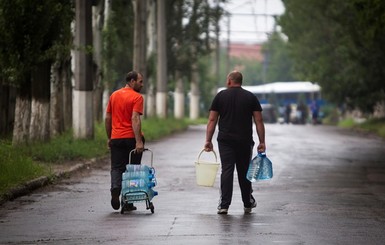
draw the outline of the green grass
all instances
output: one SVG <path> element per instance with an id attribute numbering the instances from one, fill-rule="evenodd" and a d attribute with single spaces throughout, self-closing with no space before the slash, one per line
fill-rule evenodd
<path id="1" fill-rule="evenodd" d="M 51 168 L 52 164 L 59 164 L 70 160 L 87 159 L 104 156 L 108 153 L 106 132 L 105 132 L 104 123 L 95 123 L 95 130 L 94 139 L 90 140 L 84 140 L 74 139 L 72 131 L 67 132 L 45 143 L 41 142 L 35 142 L 28 145 L 16 146 L 12 146 L 10 140 L 0 140 L 0 196 L 6 194 L 9 189 L 24 183 L 29 180 L 45 175 L 52 175 Z M 146 141 L 150 141 L 155 140 L 175 132 L 185 130 L 189 124 L 198 124 L 198 121 L 194 121 L 181 119 L 181 120 L 171 118 L 167 119 L 149 118 L 142 119 L 142 130 L 145 135 Z"/>
<path id="2" fill-rule="evenodd" d="M 339 121 L 338 124 L 339 127 L 348 128 L 352 128 L 356 125 L 353 119 L 351 118 L 347 118 L 347 119 Z"/>
<path id="3" fill-rule="evenodd" d="M 50 174 L 50 169 L 46 166 L 33 161 L 31 157 L 21 154 L 19 150 L 12 147 L 10 142 L 0 141 L 0 170 L 1 168 L 0 177 L 0 195 L 4 194 L 7 190 L 27 181 L 43 175 Z"/>
<path id="4" fill-rule="evenodd" d="M 382 118 L 378 119 L 370 119 L 363 123 L 358 125 L 357 126 L 362 129 L 376 134 L 384 138 L 385 138 L 385 118 Z"/>
<path id="5" fill-rule="evenodd" d="M 362 123 L 358 123 L 354 122 L 354 120 L 350 118 L 349 118 L 339 122 L 338 126 L 345 128 L 350 128 L 365 132 L 369 132 L 377 135 L 383 138 L 385 138 L 385 118 L 369 119 L 366 121 Z"/>
<path id="6" fill-rule="evenodd" d="M 163 119 L 155 118 L 149 118 L 147 119 L 143 119 L 142 124 L 142 130 L 144 134 L 146 141 L 150 141 L 158 139 L 170 134 L 183 130 L 187 128 L 189 124 L 187 120 L 176 119 L 172 118 Z"/>

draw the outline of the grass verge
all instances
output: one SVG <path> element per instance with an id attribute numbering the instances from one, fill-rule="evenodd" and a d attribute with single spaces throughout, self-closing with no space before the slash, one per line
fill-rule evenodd
<path id="1" fill-rule="evenodd" d="M 338 126 L 346 128 L 349 128 L 365 132 L 369 132 L 379 136 L 385 139 L 385 118 L 383 118 L 369 119 L 362 123 L 357 123 L 352 119 L 349 118 L 339 122 Z"/>
<path id="2" fill-rule="evenodd" d="M 94 139 L 90 140 L 80 139 L 74 139 L 71 131 L 66 132 L 59 136 L 52 139 L 48 142 L 34 142 L 33 144 L 18 146 L 12 146 L 10 140 L 0 140 L 0 196 L 6 194 L 9 190 L 26 182 L 41 176 L 47 175 L 49 176 L 53 174 L 51 168 L 52 164 L 59 164 L 71 160 L 78 160 L 87 159 L 104 156 L 108 153 L 107 144 L 107 139 L 104 127 L 104 123 L 95 123 Z M 152 141 L 173 133 L 177 131 L 181 131 L 187 128 L 189 124 L 198 124 L 199 122 L 190 120 L 167 118 L 169 119 L 147 118 L 142 121 L 142 130 L 145 135 L 146 141 Z"/>

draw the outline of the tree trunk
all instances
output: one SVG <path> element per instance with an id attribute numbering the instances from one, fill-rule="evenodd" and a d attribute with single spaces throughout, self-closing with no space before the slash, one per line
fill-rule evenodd
<path id="1" fill-rule="evenodd" d="M 156 29 L 156 1 L 147 1 L 147 8 L 149 12 L 147 18 L 147 38 L 148 42 L 147 49 L 146 53 L 147 53 L 147 64 L 148 69 L 145 81 L 146 86 L 145 113 L 145 117 L 151 117 L 155 116 L 156 107 L 155 104 L 155 91 L 154 93 L 155 87 L 155 72 L 154 63 L 152 57 L 155 57 L 156 53 L 156 36 L 157 38 Z"/>
<path id="2" fill-rule="evenodd" d="M 94 76 L 93 77 L 95 91 L 94 89 L 94 120 L 101 121 L 103 117 L 103 105 L 102 107 L 103 99 L 103 92 L 102 73 L 101 69 L 102 65 L 101 56 L 102 58 L 102 32 L 104 25 L 105 18 L 104 17 L 104 13 L 105 1 L 99 1 L 97 5 L 93 9 L 93 45 L 94 49 L 93 56 L 94 62 L 93 72 Z"/>
<path id="3" fill-rule="evenodd" d="M 181 72 L 177 70 L 175 74 L 176 82 L 174 97 L 174 117 L 180 119 L 184 118 L 184 110 L 185 102 L 184 104 L 185 99 L 184 90 L 183 78 L 181 76 Z"/>
<path id="4" fill-rule="evenodd" d="M 93 78 L 92 71 L 93 67 L 92 53 L 88 52 L 85 48 L 86 47 L 92 46 L 92 1 L 75 0 L 75 14 L 76 18 L 75 23 L 75 37 L 74 41 L 77 48 L 75 50 L 75 84 L 73 94 L 73 127 L 74 137 L 78 139 L 92 139 L 94 135 L 93 98 Z"/>
<path id="5" fill-rule="evenodd" d="M 154 82 L 152 78 L 150 78 L 148 82 L 149 85 L 147 90 L 147 94 L 145 102 L 146 106 L 146 115 L 147 117 L 151 117 L 155 116 L 156 105 L 155 104 L 154 86 Z"/>
<path id="6" fill-rule="evenodd" d="M 199 117 L 199 102 L 200 98 L 199 87 L 199 75 L 197 69 L 197 64 L 193 64 L 192 71 L 191 88 L 190 107 L 190 119 L 198 119 Z"/>
<path id="7" fill-rule="evenodd" d="M 133 69 L 137 71 L 142 73 L 142 74 L 145 79 L 147 78 L 146 63 L 146 59 L 147 39 L 146 37 L 147 33 L 147 0 L 133 0 L 132 3 L 133 3 L 135 19 L 134 30 L 134 41 L 133 64 Z M 146 89 L 145 86 L 142 90 L 143 93 L 145 93 Z"/>
<path id="8" fill-rule="evenodd" d="M 157 28 L 158 39 L 157 68 L 157 83 L 156 104 L 157 108 L 156 109 L 158 118 L 165 118 L 167 115 L 167 67 L 166 44 L 166 25 L 165 20 L 166 22 L 165 9 L 165 0 L 157 0 L 157 21 L 158 19 Z"/>
<path id="9" fill-rule="evenodd" d="M 13 87 L 6 84 L 3 84 L 0 80 L 0 109 L 1 107 L 0 114 L 0 136 L 6 136 L 10 135 L 10 132 L 12 132 L 15 114 L 16 89 Z"/>
<path id="10" fill-rule="evenodd" d="M 64 131 L 64 127 L 63 104 L 62 106 L 63 98 L 63 67 L 61 61 L 57 60 L 52 67 L 51 91 L 50 106 L 50 133 L 51 137 L 58 135 Z"/>
<path id="11" fill-rule="evenodd" d="M 63 99 L 62 103 L 63 109 L 63 113 L 64 121 L 63 119 L 64 126 L 63 130 L 65 131 L 70 129 L 71 128 L 72 128 L 73 119 L 72 114 L 73 116 L 72 101 L 73 95 L 72 93 L 73 89 L 72 84 L 72 80 L 73 78 L 71 68 L 71 57 L 64 62 L 63 67 L 63 75 L 62 73 L 63 81 Z"/>
<path id="12" fill-rule="evenodd" d="M 49 133 L 50 119 L 50 80 L 51 62 L 47 61 L 39 64 L 35 71 L 32 72 L 32 85 L 31 89 L 32 93 L 31 108 L 31 115 L 29 131 L 29 137 L 31 141 L 47 141 L 50 137 Z"/>
<path id="13" fill-rule="evenodd" d="M 17 93 L 15 107 L 15 115 L 13 133 L 12 145 L 27 144 L 29 141 L 29 131 L 31 112 L 31 86 L 30 79 L 27 79 L 25 83 L 17 90 Z"/>

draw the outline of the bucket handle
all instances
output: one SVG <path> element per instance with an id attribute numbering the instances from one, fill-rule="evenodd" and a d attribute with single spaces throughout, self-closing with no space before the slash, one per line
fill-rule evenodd
<path id="1" fill-rule="evenodd" d="M 205 152 L 205 149 L 201 149 L 203 150 L 199 153 L 198 158 L 198 163 L 201 156 L 202 153 Z M 215 157 L 215 162 L 219 162 L 217 160 L 217 156 L 215 151 L 214 150 L 210 151 L 213 152 L 213 153 Z"/>

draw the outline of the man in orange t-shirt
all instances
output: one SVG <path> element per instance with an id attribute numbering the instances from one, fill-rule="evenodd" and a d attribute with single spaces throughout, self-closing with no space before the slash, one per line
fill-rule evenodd
<path id="1" fill-rule="evenodd" d="M 141 73 L 135 71 L 131 71 L 126 76 L 126 86 L 112 93 L 109 100 L 106 111 L 105 126 L 108 139 L 108 146 L 111 152 L 111 204 L 114 210 L 118 210 L 120 207 L 120 202 L 119 198 L 121 192 L 122 174 L 125 170 L 126 166 L 129 162 L 129 155 L 131 151 L 135 149 L 135 153 L 131 157 L 131 164 L 140 164 L 145 141 L 141 129 L 141 119 L 140 117 L 143 113 L 143 96 L 139 93 L 143 86 L 143 78 Z M 130 210 L 136 210 L 136 207 L 131 204 L 127 208 Z"/>

